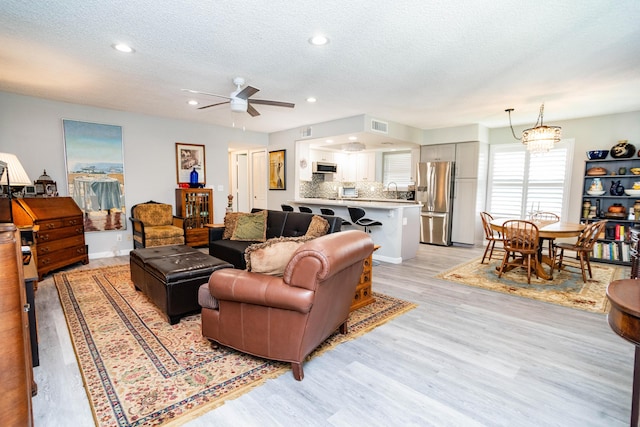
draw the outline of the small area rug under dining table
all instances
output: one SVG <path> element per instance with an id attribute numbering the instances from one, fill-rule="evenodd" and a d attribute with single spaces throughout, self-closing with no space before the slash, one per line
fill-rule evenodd
<path id="1" fill-rule="evenodd" d="M 183 318 L 177 325 L 170 325 L 159 310 L 141 292 L 136 292 L 130 278 L 129 265 L 120 265 L 105 268 L 58 273 L 54 277 L 96 424 L 100 426 L 122 426 L 179 425 L 236 397 L 261 384 L 266 380 L 290 371 L 290 364 L 261 359 L 221 346 L 216 349 L 201 335 L 199 314 Z M 417 306 L 411 303 L 375 292 L 375 302 L 352 312 L 349 318 L 349 333 L 345 335 L 336 333 L 327 339 L 309 358 L 317 356 L 343 342 L 354 338 Z"/>
<path id="2" fill-rule="evenodd" d="M 572 262 L 563 262 L 563 271 L 554 271 L 552 280 L 537 279 L 532 273 L 531 284 L 527 283 L 526 269 L 518 268 L 505 272 L 500 279 L 496 268 L 500 266 L 500 261 L 494 260 L 480 264 L 481 257 L 452 268 L 436 275 L 440 279 L 532 299 L 597 313 L 606 313 L 609 309 L 608 300 L 606 296 L 606 288 L 611 281 L 621 278 L 624 274 L 625 269 L 618 266 L 594 262 L 591 262 L 593 278 L 589 278 L 587 272 L 587 283 L 583 282 L 579 266 Z"/>

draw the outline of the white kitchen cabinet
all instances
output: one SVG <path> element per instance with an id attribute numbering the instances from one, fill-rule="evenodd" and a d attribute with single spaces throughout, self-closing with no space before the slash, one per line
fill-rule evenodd
<path id="1" fill-rule="evenodd" d="M 356 170 L 352 163 L 353 159 L 351 154 L 347 153 L 336 152 L 334 155 L 334 160 L 337 166 L 338 173 L 333 175 L 335 175 L 335 180 L 345 182 L 356 182 Z"/>
<path id="2" fill-rule="evenodd" d="M 376 160 L 374 152 L 368 152 L 364 153 L 356 153 L 356 181 L 374 182 L 376 180 L 375 175 L 375 170 Z"/>
<path id="3" fill-rule="evenodd" d="M 480 205 L 477 200 L 477 189 L 478 183 L 477 179 L 455 179 L 452 226 L 452 242 L 473 245 L 476 241 L 478 228 L 476 222 L 476 218 L 480 219 L 478 207 Z"/>
<path id="4" fill-rule="evenodd" d="M 467 142 L 465 143 L 459 143 L 455 144 L 456 153 L 455 155 L 456 169 L 455 178 L 477 178 L 478 176 L 479 153 L 480 143 L 478 142 Z"/>
<path id="5" fill-rule="evenodd" d="M 440 161 L 456 161 L 456 144 L 438 144 L 436 145 L 423 145 L 421 148 L 421 162 Z"/>
<path id="6" fill-rule="evenodd" d="M 334 161 L 334 154 L 333 152 L 321 150 L 311 149 L 310 152 L 311 161 L 314 162 L 326 162 L 333 163 Z"/>

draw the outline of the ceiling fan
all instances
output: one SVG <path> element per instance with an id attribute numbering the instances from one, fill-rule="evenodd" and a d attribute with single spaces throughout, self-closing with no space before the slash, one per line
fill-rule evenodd
<path id="1" fill-rule="evenodd" d="M 293 108 L 295 104 L 291 103 L 277 101 L 257 99 L 248 99 L 260 90 L 249 85 L 242 90 L 242 86 L 246 83 L 243 77 L 237 77 L 232 80 L 237 89 L 228 96 L 187 89 L 182 90 L 192 93 L 228 99 L 228 101 L 221 102 L 200 107 L 198 109 L 204 109 L 220 105 L 229 103 L 233 112 L 247 112 L 253 117 L 260 115 L 260 113 L 254 108 L 252 104 L 258 104 L 275 106 Z"/>

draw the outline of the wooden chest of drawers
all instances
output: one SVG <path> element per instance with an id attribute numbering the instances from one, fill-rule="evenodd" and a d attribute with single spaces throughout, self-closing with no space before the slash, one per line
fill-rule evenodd
<path id="1" fill-rule="evenodd" d="M 14 199 L 14 221 L 16 225 L 33 227 L 34 237 L 35 258 L 39 278 L 52 271 L 79 262 L 88 264 L 88 257 L 85 243 L 83 214 L 71 197 L 52 197 L 50 198 L 30 198 Z"/>

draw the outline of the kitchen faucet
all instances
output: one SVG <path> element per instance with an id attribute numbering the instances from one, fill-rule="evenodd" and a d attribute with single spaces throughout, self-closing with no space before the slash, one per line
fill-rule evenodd
<path id="1" fill-rule="evenodd" d="M 395 197 L 393 198 L 397 199 L 398 198 L 398 194 L 397 183 L 393 182 L 389 182 L 387 185 L 387 191 L 390 191 L 390 186 L 392 183 L 395 187 Z"/>

